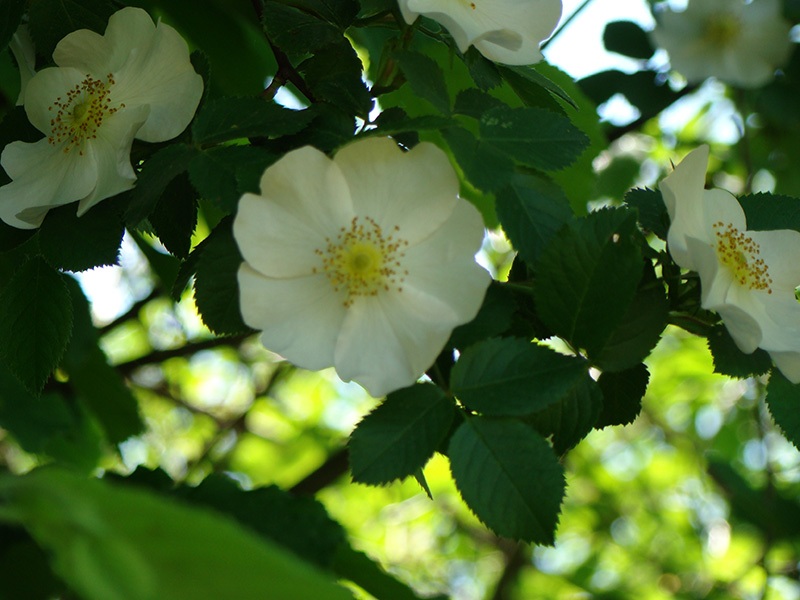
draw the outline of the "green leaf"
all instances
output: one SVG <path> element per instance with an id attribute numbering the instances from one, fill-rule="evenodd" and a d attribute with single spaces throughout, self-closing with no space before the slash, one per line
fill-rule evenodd
<path id="1" fill-rule="evenodd" d="M 418 131 L 437 131 L 449 128 L 454 125 L 454 121 L 446 117 L 435 115 L 425 115 L 420 117 L 410 118 L 401 108 L 393 107 L 382 112 L 375 121 L 376 127 L 360 132 L 357 137 L 376 136 L 391 136 L 407 147 L 411 147 L 419 141 Z M 397 134 L 413 134 L 415 139 L 411 143 L 406 137 Z"/>
<path id="2" fill-rule="evenodd" d="M 310 145 L 324 152 L 329 153 L 352 140 L 355 129 L 355 120 L 353 115 L 330 104 L 321 103 L 314 106 L 316 115 L 312 120 L 309 126 L 294 136 L 288 136 L 280 139 L 286 144 L 285 151 L 306 145 Z"/>
<path id="3" fill-rule="evenodd" d="M 562 399 L 539 412 L 526 419 L 543 437 L 552 436 L 553 449 L 557 455 L 561 456 L 580 442 L 594 427 L 603 407 L 603 395 L 598 384 L 586 373 Z"/>
<path id="4" fill-rule="evenodd" d="M 616 93 L 620 93 L 644 115 L 655 115 L 681 97 L 681 94 L 672 90 L 663 77 L 652 71 L 638 71 L 630 74 L 615 70 L 609 70 L 594 74 L 579 81 L 579 85 L 585 94 L 597 105 L 602 104 Z"/>
<path id="5" fill-rule="evenodd" d="M 263 15 L 263 25 L 268 38 L 278 47 L 285 52 L 297 56 L 315 52 L 327 45 L 338 42 L 342 39 L 342 34 L 339 29 L 328 22 L 324 21 L 297 8 L 281 2 L 265 1 Z"/>
<path id="6" fill-rule="evenodd" d="M 491 337 L 499 336 L 505 333 L 511 326 L 517 306 L 512 293 L 503 284 L 492 280 L 477 315 L 473 320 L 454 329 L 449 340 L 448 345 L 462 350 L 473 344 Z"/>
<path id="7" fill-rule="evenodd" d="M 107 358 L 99 345 L 99 337 L 91 319 L 89 304 L 76 281 L 68 280 L 68 286 L 72 302 L 72 311 L 74 315 L 74 328 L 72 337 L 64 356 L 63 367 L 69 375 L 69 385 L 99 422 L 109 442 L 116 444 L 142 432 L 144 425 L 139 414 L 138 403 L 124 382 L 118 371 L 108 364 Z"/>
<path id="8" fill-rule="evenodd" d="M 636 188 L 625 194 L 625 203 L 637 209 L 639 214 L 639 222 L 644 229 L 653 233 L 662 240 L 666 240 L 670 222 L 668 214 L 660 191 L 646 188 Z"/>
<path id="9" fill-rule="evenodd" d="M 130 196 L 130 203 L 123 217 L 124 221 L 129 225 L 136 226 L 152 213 L 170 182 L 182 173 L 186 171 L 191 161 L 199 151 L 194 147 L 179 143 L 163 147 L 146 160 L 138 177 L 137 183 Z"/>
<path id="10" fill-rule="evenodd" d="M 460 127 L 453 127 L 442 132 L 458 164 L 471 184 L 478 188 L 489 192 L 496 191 L 508 185 L 514 173 L 514 164 L 510 159 L 490 145 L 478 140 L 467 130 Z"/>
<path id="11" fill-rule="evenodd" d="M 26 0 L 2 0 L 0 3 L 0 51 L 4 50 L 7 46 L 20 23 L 25 10 Z"/>
<path id="12" fill-rule="evenodd" d="M 479 343 L 466 349 L 454 366 L 451 377 L 451 389 L 458 399 L 470 409 L 489 416 L 509 416 L 524 415 L 539 411 L 560 400 L 587 373 L 587 364 L 581 359 L 559 354 L 549 348 L 517 338 L 494 338 Z"/>
<path id="13" fill-rule="evenodd" d="M 506 106 L 503 102 L 491 95 L 474 88 L 468 88 L 458 93 L 453 109 L 455 113 L 469 116 L 476 119 L 480 119 L 484 113 L 494 108 Z"/>
<path id="14" fill-rule="evenodd" d="M 39 247 L 42 255 L 54 268 L 76 272 L 91 269 L 99 266 L 114 265 L 118 262 L 119 250 L 124 232 L 124 226 L 121 219 L 119 198 L 112 198 L 99 203 L 78 219 L 75 204 L 70 204 L 54 208 L 49 210 L 39 230 Z"/>
<path id="15" fill-rule="evenodd" d="M 614 425 L 626 425 L 632 423 L 640 413 L 642 398 L 644 397 L 649 380 L 649 372 L 644 363 L 624 371 L 602 373 L 598 380 L 603 396 L 603 409 L 594 427 L 598 429 Z"/>
<path id="16" fill-rule="evenodd" d="M 194 286 L 197 309 L 205 325 L 213 332 L 220 335 L 244 333 L 250 330 L 243 322 L 239 305 L 240 297 L 237 278 L 238 269 L 243 260 L 232 233 L 232 218 L 228 217 L 220 223 L 203 243 L 203 247 L 198 260 Z"/>
<path id="17" fill-rule="evenodd" d="M 359 11 L 359 3 L 355 0 L 287 0 L 287 4 L 296 7 L 313 14 L 319 18 L 335 25 L 341 30 L 345 30 L 353 23 L 357 16 Z"/>
<path id="18" fill-rule="evenodd" d="M 47 564 L 48 558 L 45 552 L 37 546 L 24 529 L 0 525 L 0 579 L 3 583 L 3 589 L 0 593 L 3 600 L 50 600 L 54 598 L 63 598 L 67 591 L 63 583 L 56 578 Z"/>
<path id="19" fill-rule="evenodd" d="M 372 485 L 383 484 L 406 477 L 423 467 L 449 432 L 455 413 L 454 405 L 439 388 L 430 384 L 417 384 L 389 394 L 385 401 L 365 417 L 357 426 L 351 436 L 348 447 L 352 477 L 355 482 Z"/>
<path id="20" fill-rule="evenodd" d="M 446 115 L 450 114 L 450 99 L 442 70 L 432 58 L 416 52 L 408 51 L 396 51 L 393 56 L 405 78 L 416 95 L 427 100 L 440 112 Z"/>
<path id="21" fill-rule="evenodd" d="M 526 105 L 531 106 L 537 106 L 563 113 L 562 107 L 553 99 L 557 98 L 573 108 L 578 109 L 578 104 L 557 84 L 534 68 L 521 66 L 499 66 L 499 72 Z"/>
<path id="22" fill-rule="evenodd" d="M 63 355 L 72 332 L 73 311 L 69 293 L 62 275 L 49 266 L 42 258 L 32 258 L 19 269 L 0 294 L 0 352 L 9 368 L 31 394 L 38 395 Z"/>
<path id="23" fill-rule="evenodd" d="M 483 56 L 474 46 L 470 46 L 462 57 L 471 77 L 480 90 L 488 90 L 496 87 L 502 84 L 503 79 L 496 64 Z"/>
<path id="24" fill-rule="evenodd" d="M 242 98 L 236 97 L 227 97 L 210 101 L 198 112 L 192 125 L 192 137 L 195 142 L 203 144 L 215 144 L 243 138 L 275 137 L 297 133 L 307 126 L 316 115 L 313 109 L 293 110 L 285 108 L 273 102 L 251 97 Z"/>
<path id="25" fill-rule="evenodd" d="M 181 173 L 168 184 L 151 215 L 149 219 L 155 233 L 161 242 L 173 256 L 184 259 L 188 256 L 191 246 L 192 237 L 197 223 L 197 193 L 191 184 L 187 173 Z"/>
<path id="26" fill-rule="evenodd" d="M 38 470 L 21 477 L 6 476 L 0 479 L 0 495 L 7 509 L 2 515 L 7 520 L 10 515 L 30 532 L 40 545 L 49 551 L 54 570 L 84 600 L 151 600 L 155 598 L 206 600 L 225 598 L 291 598 L 295 600 L 344 600 L 353 597 L 322 572 L 277 546 L 257 537 L 236 523 L 211 511 L 164 499 L 143 490 L 111 484 L 98 479 L 82 480 L 62 470 L 52 468 Z"/>
<path id="27" fill-rule="evenodd" d="M 796 448 L 800 449 L 800 385 L 792 383 L 776 368 L 772 370 L 767 388 L 766 403 L 773 420 L 787 438 Z"/>
<path id="28" fill-rule="evenodd" d="M 532 107 L 519 108 L 499 107 L 485 113 L 480 122 L 480 138 L 493 148 L 522 164 L 546 171 L 558 170 L 571 165 L 589 145 L 589 139 L 566 118 L 543 109 Z"/>
<path id="29" fill-rule="evenodd" d="M 513 419 L 489 419 L 478 417 L 467 417 L 451 439 L 448 451 L 453 477 L 464 501 L 482 522 L 499 535 L 534 543 L 553 545 L 565 485 L 563 469 L 547 442 L 527 425 Z"/>
<path id="30" fill-rule="evenodd" d="M 714 326 L 708 338 L 708 346 L 713 358 L 715 372 L 732 377 L 741 378 L 761 375 L 769 371 L 772 366 L 771 358 L 765 350 L 758 348 L 752 353 L 748 354 L 743 353 L 735 344 L 726 327 L 722 323 Z"/>
<path id="31" fill-rule="evenodd" d="M 615 52 L 634 59 L 647 60 L 653 56 L 655 49 L 651 43 L 649 35 L 638 24 L 631 21 L 614 21 L 606 24 L 603 36 L 603 42 L 606 49 L 610 52 Z"/>
<path id="32" fill-rule="evenodd" d="M 747 222 L 747 228 L 751 230 L 763 230 L 792 229 L 800 232 L 800 199 L 783 195 L 767 193 L 758 193 L 739 197 L 738 199 L 745 213 Z"/>
<path id="33" fill-rule="evenodd" d="M 38 54 L 49 58 L 58 42 L 69 33 L 79 29 L 88 29 L 101 34 L 105 31 L 110 16 L 115 12 L 115 8 L 109 0 L 60 0 L 56 2 L 52 0 L 32 0 L 29 9 L 29 26 Z"/>
<path id="34" fill-rule="evenodd" d="M 508 185 L 496 193 L 496 208 L 499 220 L 508 238 L 521 257 L 530 265 L 534 265 L 539 255 L 547 243 L 564 224 L 573 219 L 573 213 L 568 201 L 556 185 L 545 179 L 529 175 L 517 174 Z"/>
<path id="35" fill-rule="evenodd" d="M 372 98 L 362 79 L 362 64 L 350 42 L 343 38 L 340 42 L 323 47 L 315 55 L 299 64 L 297 69 L 304 77 L 305 81 L 315 100 L 329 102 L 346 113 L 367 119 L 373 105 Z"/>
<path id="36" fill-rule="evenodd" d="M 155 276 L 163 290 L 171 290 L 175 283 L 180 266 L 180 261 L 171 255 L 162 252 L 153 247 L 142 235 L 135 231 L 130 231 L 131 236 L 145 257 L 152 272 Z"/>
<path id="37" fill-rule="evenodd" d="M 534 295 L 538 314 L 548 327 L 571 343 L 573 347 L 586 349 L 590 357 L 598 356 L 630 307 L 643 271 L 642 254 L 635 238 L 638 234 L 635 212 L 623 209 L 602 209 L 570 224 L 554 236 L 540 255 L 536 267 Z"/>

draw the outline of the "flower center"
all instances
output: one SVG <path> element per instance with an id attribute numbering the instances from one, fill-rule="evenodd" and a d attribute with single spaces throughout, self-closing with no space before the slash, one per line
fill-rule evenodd
<path id="1" fill-rule="evenodd" d="M 713 225 L 716 241 L 715 248 L 719 261 L 731 270 L 736 281 L 741 285 L 753 290 L 766 290 L 770 295 L 772 292 L 771 285 L 773 281 L 770 276 L 768 267 L 763 259 L 759 258 L 760 252 L 760 246 L 750 237 L 741 232 L 731 224 L 725 224 L 720 221 Z"/>
<path id="2" fill-rule="evenodd" d="M 321 269 L 313 269 L 314 274 L 321 271 L 327 276 L 336 292 L 342 290 L 347 293 L 343 305 L 349 307 L 357 296 L 376 296 L 381 290 L 388 291 L 393 288 L 402 291 L 401 285 L 408 271 L 402 270 L 401 260 L 404 256 L 400 249 L 409 243 L 392 235 L 385 236 L 383 230 L 369 217 L 354 217 L 349 228 L 342 226 L 335 240 L 326 237 L 327 247 L 313 251 L 323 260 Z"/>
<path id="3" fill-rule="evenodd" d="M 88 73 L 85 79 L 68 91 L 65 97 L 59 97 L 47 110 L 56 112 L 50 123 L 52 130 L 48 140 L 53 146 L 64 144 L 63 150 L 66 154 L 73 148 L 78 147 L 79 154 L 83 154 L 82 146 L 85 141 L 97 138 L 97 132 L 104 120 L 126 105 L 122 104 L 116 107 L 111 107 L 109 99 L 110 91 L 115 82 L 112 74 L 107 74 L 105 82 L 92 78 Z"/>
<path id="4" fill-rule="evenodd" d="M 741 24 L 737 17 L 730 14 L 718 13 L 709 17 L 705 24 L 705 28 L 704 37 L 707 41 L 716 46 L 727 46 L 739 36 L 741 29 Z"/>

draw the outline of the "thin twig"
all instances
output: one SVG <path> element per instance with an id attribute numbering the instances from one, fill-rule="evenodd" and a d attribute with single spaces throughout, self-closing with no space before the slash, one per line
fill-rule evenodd
<path id="1" fill-rule="evenodd" d="M 556 30 L 549 39 L 545 41 L 541 44 L 540 49 L 543 50 L 567 28 L 571 23 L 588 5 L 593 0 L 584 0 L 584 2 L 574 10 Z"/>
<path id="2" fill-rule="evenodd" d="M 151 364 L 160 363 L 171 358 L 186 356 L 205 350 L 224 346 L 238 347 L 241 343 L 256 332 L 249 332 L 244 334 L 240 334 L 235 336 L 215 338 L 198 342 L 188 343 L 178 348 L 167 350 L 158 350 L 144 356 L 125 362 L 115 365 L 115 367 L 122 375 L 128 375 L 139 367 Z"/>

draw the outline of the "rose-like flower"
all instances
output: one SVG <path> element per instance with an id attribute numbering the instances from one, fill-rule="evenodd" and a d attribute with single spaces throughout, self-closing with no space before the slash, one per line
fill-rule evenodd
<path id="1" fill-rule="evenodd" d="M 312 370 L 333 366 L 344 381 L 355 380 L 376 398 L 414 383 L 436 359 L 454 327 L 475 318 L 491 278 L 473 259 L 483 239 L 483 221 L 474 206 L 457 197 L 459 182 L 445 154 L 433 144 L 423 142 L 406 154 L 390 139 L 369 138 L 348 145 L 331 158 L 310 146 L 291 151 L 262 174 L 260 195 L 245 194 L 240 201 L 232 230 L 245 261 L 238 272 L 242 314 L 247 325 L 262 331 L 262 344 L 300 367 Z"/>
<path id="2" fill-rule="evenodd" d="M 102 200 L 133 187 L 136 178 L 129 156 L 133 138 L 149 142 L 163 142 L 180 134 L 192 119 L 202 94 L 203 82 L 191 65 L 187 44 L 174 29 L 162 23 L 155 25 L 144 9 L 124 8 L 110 17 L 105 36 L 86 30 L 74 31 L 59 42 L 52 57 L 58 66 L 41 70 L 26 84 L 24 105 L 29 121 L 46 136 L 35 143 L 14 142 L 4 148 L 0 162 L 13 181 L 0 188 L 0 218 L 11 226 L 26 229 L 38 227 L 49 209 L 78 200 L 78 216 Z"/>
<path id="3" fill-rule="evenodd" d="M 665 11 L 657 15 L 657 23 L 652 35 L 655 44 L 665 49 L 669 55 L 671 66 L 691 83 L 698 83 L 712 76 L 731 84 L 747 88 L 758 87 L 773 79 L 775 70 L 787 60 L 791 50 L 789 35 L 791 25 L 781 16 L 782 4 L 779 0 L 755 0 L 746 4 L 744 0 L 690 0 L 685 11 L 679 12 Z"/>
<path id="4" fill-rule="evenodd" d="M 512 65 L 526 65 L 538 62 L 543 58 L 539 48 L 540 43 L 552 33 L 559 21 L 562 9 L 561 0 L 399 0 L 399 7 L 406 22 L 412 24 L 420 14 L 442 24 L 453 37 L 460 51 L 465 52 L 472 44 L 489 60 Z"/>
<path id="5" fill-rule="evenodd" d="M 708 146 L 702 146 L 692 152 L 659 184 L 671 221 L 668 233 L 668 248 L 678 266 L 698 272 L 700 277 L 702 308 L 718 312 L 738 347 L 745 353 L 751 353 L 759 347 L 769 352 L 775 364 L 790 381 L 800 383 L 800 304 L 795 297 L 795 289 L 800 283 L 800 232 L 792 230 L 748 231 L 745 215 L 737 199 L 727 191 L 718 189 L 704 190 L 704 184 L 709 152 Z"/>

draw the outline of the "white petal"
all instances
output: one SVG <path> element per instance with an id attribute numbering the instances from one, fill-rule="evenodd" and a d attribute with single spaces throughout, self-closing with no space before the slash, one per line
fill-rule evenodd
<path id="1" fill-rule="evenodd" d="M 243 263 L 238 273 L 241 312 L 246 324 L 262 331 L 261 340 L 265 347 L 281 355 L 294 364 L 304 369 L 317 370 L 334 365 L 334 350 L 346 311 L 341 294 L 335 292 L 325 276 L 321 275 L 291 279 L 274 279 L 265 277 L 250 267 L 247 263 Z"/>
<path id="2" fill-rule="evenodd" d="M 769 275 L 773 281 L 771 286 L 774 293 L 788 293 L 794 296 L 794 290 L 800 283 L 800 236 L 800 232 L 792 230 L 776 230 L 772 231 L 748 231 L 747 233 L 760 247 L 760 258 L 764 260 L 769 269 Z"/>
<path id="3" fill-rule="evenodd" d="M 4 149 L 0 161 L 14 181 L 0 188 L 0 219 L 15 227 L 26 229 L 38 227 L 50 208 L 76 201 L 90 193 L 97 183 L 97 164 L 91 155 L 80 155 L 76 152 L 65 153 L 61 148 L 50 145 L 45 138 L 35 143 L 13 142 Z"/>
<path id="4" fill-rule="evenodd" d="M 72 68 L 51 68 L 42 69 L 29 81 L 26 91 L 25 109 L 30 122 L 38 129 L 48 136 L 52 130 L 51 120 L 55 118 L 56 112 L 55 102 L 59 100 L 63 103 L 69 91 L 73 89 L 85 79 L 85 73 Z"/>
<path id="5" fill-rule="evenodd" d="M 36 58 L 34 45 L 27 25 L 21 24 L 13 35 L 9 43 L 9 48 L 14 56 L 20 71 L 20 91 L 15 105 L 22 105 L 24 102 L 25 93 L 28 83 L 35 73 L 35 66 Z"/>
<path id="6" fill-rule="evenodd" d="M 288 153 L 281 159 L 266 170 L 261 180 L 262 195 L 246 194 L 241 198 L 234 222 L 234 236 L 245 259 L 253 268 L 270 277 L 294 277 L 310 274 L 313 267 L 318 266 L 320 260 L 313 251 L 325 248 L 327 238 L 334 238 L 342 226 L 348 226 L 354 216 L 346 183 L 338 167 L 323 153 L 311 147 L 304 147 Z"/>
<path id="7" fill-rule="evenodd" d="M 456 203 L 459 186 L 457 177 L 444 152 L 431 143 L 425 142 L 419 144 L 409 152 L 403 152 L 390 138 L 367 138 L 344 147 L 334 156 L 334 161 L 340 168 L 348 184 L 355 214 L 372 218 L 386 231 L 392 231 L 396 226 L 399 230 L 398 236 L 412 245 L 431 234 L 450 216 Z"/>
<path id="8" fill-rule="evenodd" d="M 685 268 L 693 268 L 692 263 L 687 251 L 685 238 L 689 236 L 701 239 L 705 236 L 698 234 L 703 228 L 702 202 L 709 149 L 707 145 L 702 145 L 687 155 L 670 174 L 660 182 L 659 187 L 671 220 L 668 236 L 668 248 L 676 263 Z"/>
<path id="9" fill-rule="evenodd" d="M 701 282 L 701 303 L 704 308 L 713 310 L 712 307 L 727 304 L 730 289 L 733 284 L 733 279 L 730 270 L 722 266 L 714 248 L 707 243 L 692 237 L 686 237 L 687 251 L 694 269 L 698 272 Z"/>
<path id="10" fill-rule="evenodd" d="M 733 305 L 710 307 L 720 314 L 726 327 L 737 346 L 744 353 L 749 354 L 755 351 L 761 340 L 761 330 L 758 324 L 748 313 Z"/>
<path id="11" fill-rule="evenodd" d="M 736 306 L 749 314 L 751 318 L 758 322 L 761 333 L 761 339 L 758 345 L 765 350 L 774 351 L 800 350 L 800 305 L 795 298 L 793 293 L 769 294 L 765 291 L 751 291 L 741 286 L 735 286 L 729 295 L 729 303 Z"/>
<path id="12" fill-rule="evenodd" d="M 800 351 L 784 352 L 779 352 L 773 351 L 769 353 L 774 363 L 781 372 L 788 380 L 794 384 L 800 383 Z"/>

